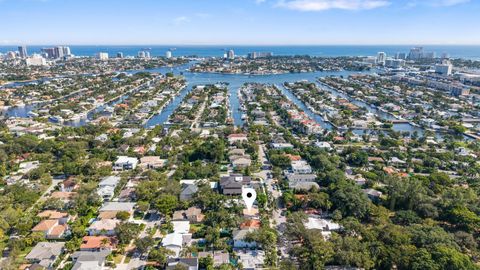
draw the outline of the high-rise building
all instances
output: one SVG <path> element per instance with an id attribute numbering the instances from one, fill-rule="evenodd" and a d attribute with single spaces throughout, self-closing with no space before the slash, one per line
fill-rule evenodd
<path id="1" fill-rule="evenodd" d="M 407 57 L 406 53 L 396 53 L 395 59 L 400 59 L 405 60 Z"/>
<path id="2" fill-rule="evenodd" d="M 6 57 L 8 59 L 15 59 L 16 57 L 16 53 L 12 51 L 8 51 L 10 52 L 7 52 Z"/>
<path id="3" fill-rule="evenodd" d="M 71 52 L 70 47 L 66 46 L 63 46 L 63 55 L 66 56 L 70 56 L 71 54 Z"/>
<path id="4" fill-rule="evenodd" d="M 387 60 L 386 58 L 385 65 L 387 67 L 397 69 L 405 66 L 405 60 L 403 59 L 396 59 L 388 58 Z"/>
<path id="5" fill-rule="evenodd" d="M 47 58 L 51 58 L 52 59 L 56 58 L 55 55 L 55 49 L 53 48 L 42 48 L 42 52 L 44 52 L 46 54 Z"/>
<path id="6" fill-rule="evenodd" d="M 37 54 L 34 54 L 30 57 L 26 58 L 26 65 L 29 66 L 44 66 L 46 65 L 46 61 L 41 55 Z"/>
<path id="7" fill-rule="evenodd" d="M 58 46 L 54 48 L 55 57 L 53 58 L 63 58 L 64 56 L 64 51 L 62 46 Z"/>
<path id="8" fill-rule="evenodd" d="M 377 64 L 380 65 L 385 65 L 386 58 L 387 56 L 385 52 L 379 52 L 377 55 Z"/>
<path id="9" fill-rule="evenodd" d="M 441 64 L 439 64 L 435 65 L 435 72 L 440 74 L 443 75 L 448 76 L 452 74 L 453 66 L 449 61 L 445 61 Z"/>
<path id="10" fill-rule="evenodd" d="M 122 52 L 117 52 L 116 57 L 119 58 L 123 58 L 124 57 Z"/>
<path id="11" fill-rule="evenodd" d="M 140 58 L 145 58 L 146 56 L 145 51 L 140 51 L 137 53 L 137 57 Z"/>
<path id="12" fill-rule="evenodd" d="M 104 52 L 100 52 L 97 54 L 97 58 L 100 60 L 108 60 L 109 56 L 108 53 Z"/>
<path id="13" fill-rule="evenodd" d="M 271 52 L 252 52 L 248 54 L 248 57 L 249 59 L 264 58 L 272 57 L 273 55 L 273 53 Z"/>
<path id="14" fill-rule="evenodd" d="M 27 51 L 27 47 L 23 45 L 24 46 L 19 46 L 18 49 L 20 58 L 26 58 L 28 56 Z"/>
<path id="15" fill-rule="evenodd" d="M 235 54 L 234 50 L 229 50 L 228 53 L 228 58 L 233 60 L 234 58 L 235 60 Z"/>
<path id="16" fill-rule="evenodd" d="M 444 52 L 443 54 L 442 52 L 441 58 L 444 59 L 449 59 L 450 57 L 449 53 Z"/>
<path id="17" fill-rule="evenodd" d="M 423 58 L 424 56 L 424 51 L 423 47 L 415 47 L 411 49 L 408 56 L 408 59 L 413 60 L 418 60 Z"/>
<path id="18" fill-rule="evenodd" d="M 168 50 L 165 55 L 167 59 L 173 58 L 172 57 L 172 51 L 170 50 Z"/>
<path id="19" fill-rule="evenodd" d="M 150 52 L 149 51 L 145 51 L 145 58 L 150 58 L 151 56 Z"/>

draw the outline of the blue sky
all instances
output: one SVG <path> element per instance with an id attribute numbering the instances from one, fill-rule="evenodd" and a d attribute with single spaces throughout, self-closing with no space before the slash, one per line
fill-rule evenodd
<path id="1" fill-rule="evenodd" d="M 480 44 L 480 0 L 474 0 L 0 0 L 0 45 L 23 44 L 84 44 L 89 45 L 112 44 L 190 44 L 194 45 L 215 44 L 260 45 L 321 44 Z"/>

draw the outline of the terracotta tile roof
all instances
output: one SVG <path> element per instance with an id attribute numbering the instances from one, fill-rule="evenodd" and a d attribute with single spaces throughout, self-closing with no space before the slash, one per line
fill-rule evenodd
<path id="1" fill-rule="evenodd" d="M 37 224 L 33 229 L 32 227 L 32 231 L 37 232 L 44 232 L 49 230 L 56 226 L 58 224 L 58 220 L 42 220 L 41 222 Z"/>
<path id="2" fill-rule="evenodd" d="M 48 235 L 53 237 L 57 237 L 57 238 L 62 236 L 66 230 L 67 229 L 67 225 L 63 224 L 65 225 L 59 225 L 55 226 L 52 230 Z"/>
<path id="3" fill-rule="evenodd" d="M 104 236 L 84 236 L 82 240 L 82 245 L 81 243 L 80 249 L 92 249 L 109 248 L 113 248 L 116 244 L 116 239 L 112 237 Z M 109 241 L 104 244 L 102 243 L 105 238 Z"/>
<path id="4" fill-rule="evenodd" d="M 69 216 L 69 214 L 68 213 L 51 210 L 46 210 L 36 215 L 41 218 L 56 219 L 64 218 Z"/>
<path id="5" fill-rule="evenodd" d="M 244 222 L 240 225 L 241 230 L 242 229 L 255 228 L 260 228 L 261 224 L 262 223 L 258 220 L 248 220 Z"/>
<path id="6" fill-rule="evenodd" d="M 71 200 L 76 193 L 77 192 L 67 192 L 55 191 L 57 192 L 53 192 L 51 195 L 52 198 L 56 198 L 64 200 Z"/>

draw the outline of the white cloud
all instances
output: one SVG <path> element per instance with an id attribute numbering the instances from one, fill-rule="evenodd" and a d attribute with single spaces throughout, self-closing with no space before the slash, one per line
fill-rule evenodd
<path id="1" fill-rule="evenodd" d="M 277 6 L 289 9 L 303 11 L 322 11 L 331 9 L 354 10 L 365 10 L 378 8 L 386 6 L 390 4 L 390 2 L 385 0 L 280 0 L 277 4 Z"/>
<path id="2" fill-rule="evenodd" d="M 408 7 L 413 7 L 422 5 L 424 6 L 443 7 L 453 6 L 455 5 L 464 4 L 470 2 L 470 0 L 423 0 L 421 1 L 417 0 L 413 0 L 408 3 Z"/>
<path id="3" fill-rule="evenodd" d="M 190 22 L 190 19 L 188 17 L 184 16 L 178 16 L 180 17 L 176 17 L 173 21 L 175 25 L 179 25 L 184 24 Z"/>

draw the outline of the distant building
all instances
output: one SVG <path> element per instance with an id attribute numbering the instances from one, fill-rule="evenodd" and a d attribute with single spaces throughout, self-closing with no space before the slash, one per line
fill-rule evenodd
<path id="1" fill-rule="evenodd" d="M 27 47 L 25 46 L 19 46 L 18 49 L 20 58 L 26 58 L 28 56 L 27 51 Z"/>
<path id="2" fill-rule="evenodd" d="M 150 58 L 151 56 L 150 52 L 149 51 L 145 51 L 145 58 Z"/>
<path id="3" fill-rule="evenodd" d="M 450 62 L 446 61 L 444 63 L 435 65 L 435 72 L 440 74 L 442 75 L 449 76 L 452 74 L 453 66 Z"/>
<path id="4" fill-rule="evenodd" d="M 70 47 L 66 46 L 63 46 L 63 52 L 64 56 L 70 56 L 71 54 L 71 52 Z"/>
<path id="5" fill-rule="evenodd" d="M 123 58 L 124 56 L 122 52 L 118 52 L 116 56 L 118 57 L 116 58 Z"/>
<path id="6" fill-rule="evenodd" d="M 97 59 L 102 60 L 108 60 L 109 58 L 109 57 L 108 53 L 104 52 L 99 52 L 97 55 Z"/>
<path id="7" fill-rule="evenodd" d="M 145 52 L 146 51 L 140 51 L 137 53 L 137 57 L 140 58 L 145 58 L 146 57 Z"/>
<path id="8" fill-rule="evenodd" d="M 252 52 L 248 54 L 248 57 L 249 59 L 264 58 L 272 57 L 273 55 L 273 53 L 271 52 Z"/>
<path id="9" fill-rule="evenodd" d="M 385 52 L 379 52 L 377 55 L 377 64 L 380 65 L 385 65 L 386 58 L 387 56 Z"/>
<path id="10" fill-rule="evenodd" d="M 235 54 L 234 50 L 229 50 L 228 53 L 228 59 L 233 59 L 231 60 L 235 59 Z"/>
<path id="11" fill-rule="evenodd" d="M 12 51 L 8 51 L 10 52 L 7 52 L 6 57 L 6 59 L 15 59 L 16 57 L 16 53 Z"/>
<path id="12" fill-rule="evenodd" d="M 173 58 L 172 57 L 172 51 L 170 50 L 168 50 L 165 55 L 167 59 Z"/>
<path id="13" fill-rule="evenodd" d="M 423 47 L 415 47 L 410 50 L 408 57 L 409 60 L 418 60 L 423 58 L 424 56 L 423 57 L 424 52 Z"/>
<path id="14" fill-rule="evenodd" d="M 63 58 L 64 56 L 64 51 L 62 46 L 58 46 L 54 48 L 54 52 L 55 56 L 54 58 Z"/>
<path id="15" fill-rule="evenodd" d="M 52 59 L 56 58 L 55 55 L 55 49 L 53 48 L 42 48 L 42 52 L 45 53 L 47 58 L 51 58 Z"/>
<path id="16" fill-rule="evenodd" d="M 397 53 L 395 57 L 397 59 L 405 60 L 407 58 L 407 54 L 405 53 Z"/>
<path id="17" fill-rule="evenodd" d="M 400 68 L 405 66 L 405 60 L 401 59 L 387 59 L 385 62 L 385 66 L 391 68 Z"/>
<path id="18" fill-rule="evenodd" d="M 30 57 L 26 58 L 26 65 L 29 66 L 42 66 L 46 65 L 46 61 L 41 55 L 35 54 Z"/>

